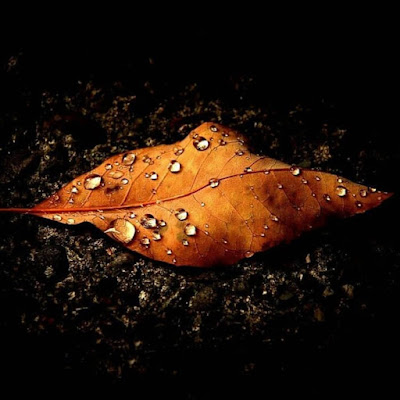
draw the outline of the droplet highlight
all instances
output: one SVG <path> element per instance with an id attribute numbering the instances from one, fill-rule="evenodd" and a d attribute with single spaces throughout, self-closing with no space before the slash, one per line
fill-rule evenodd
<path id="1" fill-rule="evenodd" d="M 208 140 L 207 139 L 203 137 L 199 137 L 199 138 L 193 140 L 193 144 L 197 151 L 203 151 L 207 150 L 210 144 Z"/>
<path id="2" fill-rule="evenodd" d="M 211 188 L 215 188 L 219 186 L 219 180 L 215 178 L 211 178 L 213 179 L 210 179 L 209 183 Z"/>
<path id="3" fill-rule="evenodd" d="M 153 215 L 149 214 L 145 214 L 141 219 L 140 222 L 143 227 L 147 229 L 151 229 L 156 227 L 157 225 L 157 221 L 155 217 Z"/>
<path id="4" fill-rule="evenodd" d="M 94 174 L 90 174 L 92 175 L 88 175 L 85 179 L 84 184 L 85 189 L 89 190 L 93 190 L 97 188 L 101 185 L 102 181 L 102 177 L 100 175 Z"/>

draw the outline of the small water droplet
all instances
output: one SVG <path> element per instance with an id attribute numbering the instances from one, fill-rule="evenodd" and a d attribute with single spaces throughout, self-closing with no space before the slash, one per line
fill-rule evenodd
<path id="1" fill-rule="evenodd" d="M 76 221 L 72 218 L 68 218 L 67 220 L 67 224 L 74 224 L 75 222 Z"/>
<path id="2" fill-rule="evenodd" d="M 208 237 L 209 233 L 208 231 L 203 232 L 206 234 L 204 235 L 207 235 Z"/>
<path id="3" fill-rule="evenodd" d="M 174 258 L 172 261 L 174 264 L 178 261 Z"/>
<path id="4" fill-rule="evenodd" d="M 204 207 L 205 205 L 205 203 L 203 202 L 201 202 L 201 207 Z"/>
<path id="5" fill-rule="evenodd" d="M 264 174 L 267 175 L 271 172 L 269 170 L 265 170 Z"/>
<path id="6" fill-rule="evenodd" d="M 205 228 L 208 229 L 209 228 L 209 224 L 205 224 Z"/>
<path id="7" fill-rule="evenodd" d="M 337 178 L 337 182 L 339 183 L 343 183 L 343 179 L 341 178 Z"/>
<path id="8" fill-rule="evenodd" d="M 121 164 L 117 161 L 116 161 L 113 163 L 117 166 L 118 166 Z"/>
<path id="9" fill-rule="evenodd" d="M 151 229 L 156 227 L 157 225 L 157 221 L 155 217 L 153 215 L 149 214 L 145 214 L 141 219 L 140 222 L 143 227 L 147 229 Z"/>
<path id="10" fill-rule="evenodd" d="M 123 172 L 121 171 L 113 171 L 109 173 L 109 176 L 114 179 L 118 179 L 122 177 L 123 176 Z"/>
<path id="11" fill-rule="evenodd" d="M 377 189 L 372 187 L 369 187 L 368 190 L 372 193 L 373 193 L 377 192 Z"/>
<path id="12" fill-rule="evenodd" d="M 144 155 L 142 158 L 142 160 L 143 162 L 148 164 L 152 164 L 154 163 L 151 158 L 152 157 L 147 156 L 149 155 Z"/>
<path id="13" fill-rule="evenodd" d="M 301 174 L 301 169 L 299 167 L 295 166 L 290 168 L 290 172 L 293 174 L 291 175 L 298 176 Z"/>
<path id="14" fill-rule="evenodd" d="M 110 223 L 110 228 L 103 232 L 107 233 L 111 233 L 118 240 L 124 243 L 129 243 L 133 238 L 135 236 L 136 230 L 135 226 L 130 222 L 122 218 L 118 218 Z"/>
<path id="15" fill-rule="evenodd" d="M 363 197 L 367 197 L 368 194 L 367 191 L 368 190 L 362 189 L 360 191 L 360 196 Z"/>
<path id="16" fill-rule="evenodd" d="M 360 202 L 358 201 L 355 203 L 358 208 L 362 208 L 363 206 L 364 205 Z"/>
<path id="17" fill-rule="evenodd" d="M 77 181 L 77 185 L 80 186 L 81 186 L 81 182 L 79 181 Z"/>
<path id="18" fill-rule="evenodd" d="M 155 172 L 151 172 L 150 179 L 153 180 L 157 180 L 158 178 L 158 174 Z"/>
<path id="19" fill-rule="evenodd" d="M 244 151 L 240 150 L 236 150 L 235 154 L 238 156 L 243 156 L 244 155 Z"/>
<path id="20" fill-rule="evenodd" d="M 254 256 L 254 252 L 250 251 L 246 251 L 245 256 L 246 258 L 250 258 Z"/>
<path id="21" fill-rule="evenodd" d="M 225 239 L 222 240 L 224 244 L 228 244 L 228 241 Z"/>
<path id="22" fill-rule="evenodd" d="M 243 174 L 240 174 L 240 178 L 243 178 Z"/>
<path id="23" fill-rule="evenodd" d="M 302 180 L 301 180 L 303 184 L 308 184 L 308 181 L 306 179 L 302 178 Z"/>
<path id="24" fill-rule="evenodd" d="M 203 137 L 199 137 L 199 138 L 193 140 L 193 144 L 195 148 L 199 151 L 204 151 L 208 148 L 210 144 L 208 140 L 207 139 Z"/>
<path id="25" fill-rule="evenodd" d="M 162 237 L 159 231 L 158 230 L 154 230 L 156 231 L 153 231 L 153 239 L 154 241 L 158 241 L 162 239 Z"/>
<path id="26" fill-rule="evenodd" d="M 146 172 L 145 175 L 144 173 L 145 178 L 149 178 L 150 176 L 150 174 Z"/>
<path id="27" fill-rule="evenodd" d="M 84 184 L 85 189 L 89 190 L 93 190 L 99 187 L 102 181 L 102 179 L 100 175 L 94 174 L 90 174 L 92 175 L 88 175 L 85 179 Z"/>
<path id="28" fill-rule="evenodd" d="M 213 132 L 217 132 L 218 130 L 218 129 L 215 125 L 211 125 L 210 128 L 211 131 Z"/>
<path id="29" fill-rule="evenodd" d="M 67 203 L 74 204 L 74 202 L 73 198 L 71 198 L 67 201 L 69 202 Z"/>
<path id="30" fill-rule="evenodd" d="M 168 167 L 169 171 L 173 173 L 177 173 L 180 172 L 181 168 L 181 164 L 177 161 L 176 160 L 172 160 L 169 165 Z"/>
<path id="31" fill-rule="evenodd" d="M 269 226 L 268 225 L 264 225 L 264 229 L 267 230 L 269 229 Z"/>
<path id="32" fill-rule="evenodd" d="M 72 191 L 70 192 L 75 194 L 79 192 L 78 188 L 75 186 L 73 186 L 71 190 Z"/>
<path id="33" fill-rule="evenodd" d="M 382 197 L 380 196 L 376 199 L 379 201 L 383 200 L 382 199 Z"/>
<path id="34" fill-rule="evenodd" d="M 211 178 L 213 179 L 210 179 L 209 183 L 211 188 L 215 188 L 219 186 L 219 180 L 215 178 Z"/>
<path id="35" fill-rule="evenodd" d="M 160 220 L 159 223 L 160 226 L 163 227 L 167 225 L 165 221 L 164 220 Z"/>
<path id="36" fill-rule="evenodd" d="M 157 191 L 154 187 L 151 192 L 152 192 L 153 196 L 154 195 L 158 192 Z"/>
<path id="37" fill-rule="evenodd" d="M 278 222 L 279 221 L 278 217 L 272 214 L 271 215 L 271 220 L 275 222 Z"/>
<path id="38" fill-rule="evenodd" d="M 177 156 L 181 155 L 184 151 L 184 149 L 180 147 L 176 146 L 178 147 L 174 147 L 174 154 Z"/>
<path id="39" fill-rule="evenodd" d="M 343 197 L 347 195 L 347 189 L 343 186 L 340 186 L 336 187 L 336 193 L 339 197 Z"/>
<path id="40" fill-rule="evenodd" d="M 166 252 L 168 255 L 172 255 L 172 250 L 171 249 L 167 249 Z"/>
<path id="41" fill-rule="evenodd" d="M 127 166 L 129 166 L 133 164 L 135 162 L 136 156 L 134 153 L 128 153 L 124 155 L 122 159 L 122 163 Z"/>
<path id="42" fill-rule="evenodd" d="M 312 197 L 316 197 L 316 194 L 314 193 L 312 193 Z"/>
<path id="43" fill-rule="evenodd" d="M 331 200 L 331 196 L 330 198 L 329 194 L 324 194 L 323 197 L 325 201 L 330 202 Z"/>
<path id="44" fill-rule="evenodd" d="M 196 235 L 197 231 L 196 227 L 195 226 L 191 224 L 187 224 L 185 227 L 185 234 L 188 236 L 192 236 Z"/>
<path id="45" fill-rule="evenodd" d="M 182 243 L 184 246 L 188 246 L 189 244 L 188 240 L 184 239 L 183 238 Z"/>
<path id="46" fill-rule="evenodd" d="M 107 170 L 111 170 L 112 169 L 112 165 L 110 164 L 106 164 L 105 169 Z"/>
<path id="47" fill-rule="evenodd" d="M 260 235 L 261 237 L 265 237 L 266 236 L 265 233 L 261 233 Z"/>
<path id="48" fill-rule="evenodd" d="M 129 183 L 129 180 L 125 178 L 121 180 L 121 183 L 125 185 Z"/>
<path id="49" fill-rule="evenodd" d="M 218 142 L 220 146 L 225 146 L 226 145 L 226 141 L 222 140 L 224 139 L 219 139 Z"/>
<path id="50" fill-rule="evenodd" d="M 246 167 L 244 170 L 244 172 L 252 172 L 252 168 L 250 167 Z"/>
<path id="51" fill-rule="evenodd" d="M 224 137 L 229 137 L 229 134 L 225 132 L 223 132 L 222 135 Z"/>
<path id="52" fill-rule="evenodd" d="M 320 181 L 322 179 L 318 176 L 316 176 L 315 179 L 316 181 Z"/>
<path id="53" fill-rule="evenodd" d="M 175 215 L 178 220 L 183 221 L 187 219 L 188 217 L 188 212 L 182 208 L 175 211 Z"/>
<path id="54" fill-rule="evenodd" d="M 278 189 L 283 189 L 283 185 L 281 184 L 279 184 L 277 185 Z"/>
<path id="55" fill-rule="evenodd" d="M 137 216 L 136 215 L 135 213 L 131 213 L 129 217 L 132 219 L 133 219 Z"/>
<path id="56" fill-rule="evenodd" d="M 150 245 L 150 239 L 146 237 L 143 237 L 141 240 L 141 244 L 146 246 Z"/>
<path id="57" fill-rule="evenodd" d="M 53 218 L 53 220 L 57 221 L 61 221 L 62 219 L 63 218 L 59 215 L 54 215 Z"/>

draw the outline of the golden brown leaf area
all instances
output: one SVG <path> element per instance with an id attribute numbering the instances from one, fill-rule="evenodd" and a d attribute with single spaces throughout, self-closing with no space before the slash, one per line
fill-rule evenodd
<path id="1" fill-rule="evenodd" d="M 66 224 L 89 222 L 130 249 L 150 258 L 172 264 L 204 267 L 232 264 L 257 252 L 266 250 L 282 242 L 289 242 L 304 232 L 323 225 L 328 216 L 348 217 L 375 207 L 391 195 L 349 181 L 335 175 L 292 167 L 282 162 L 266 157 L 260 157 L 250 153 L 243 137 L 229 128 L 213 123 L 204 123 L 193 131 L 183 140 L 174 144 L 136 150 L 111 157 L 93 170 L 76 178 L 52 196 L 35 207 L 31 213 Z"/>

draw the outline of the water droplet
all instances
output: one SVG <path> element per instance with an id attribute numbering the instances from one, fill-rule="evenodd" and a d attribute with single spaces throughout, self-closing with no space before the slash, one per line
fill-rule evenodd
<path id="1" fill-rule="evenodd" d="M 327 194 L 324 194 L 323 197 L 325 201 L 330 202 L 331 201 L 331 197 Z"/>
<path id="2" fill-rule="evenodd" d="M 209 224 L 205 224 L 205 228 L 209 229 L 207 228 L 209 228 Z"/>
<path id="3" fill-rule="evenodd" d="M 188 236 L 192 236 L 196 235 L 197 230 L 195 226 L 191 224 L 187 224 L 185 227 L 185 234 Z"/>
<path id="4" fill-rule="evenodd" d="M 107 170 L 111 170 L 112 169 L 112 165 L 110 164 L 106 164 L 105 169 Z"/>
<path id="5" fill-rule="evenodd" d="M 290 170 L 290 172 L 293 174 L 291 175 L 298 176 L 301 174 L 301 169 L 299 167 L 295 166 L 296 167 L 291 167 Z"/>
<path id="6" fill-rule="evenodd" d="M 152 191 L 151 191 L 154 196 L 157 192 L 158 191 L 154 188 L 153 187 Z M 157 204 L 159 204 L 158 202 Z"/>
<path id="7" fill-rule="evenodd" d="M 318 176 L 316 176 L 315 179 L 316 181 L 320 181 L 322 179 Z"/>
<path id="8" fill-rule="evenodd" d="M 261 237 L 265 237 L 266 236 L 265 233 L 261 233 L 260 235 Z"/>
<path id="9" fill-rule="evenodd" d="M 302 180 L 301 180 L 303 184 L 308 184 L 308 181 L 306 179 L 302 178 Z"/>
<path id="10" fill-rule="evenodd" d="M 164 220 L 160 220 L 159 223 L 160 226 L 163 227 L 167 225 L 165 221 Z"/>
<path id="11" fill-rule="evenodd" d="M 228 241 L 226 239 L 222 239 L 222 240 L 224 244 L 228 244 Z"/>
<path id="12" fill-rule="evenodd" d="M 373 193 L 377 192 L 377 189 L 372 187 L 369 187 L 368 190 L 372 193 Z"/>
<path id="13" fill-rule="evenodd" d="M 74 202 L 73 198 L 71 198 L 67 201 L 69 202 L 67 203 L 74 204 Z"/>
<path id="14" fill-rule="evenodd" d="M 94 174 L 90 174 L 92 175 L 88 175 L 85 179 L 84 184 L 85 189 L 89 190 L 93 190 L 99 187 L 102 181 L 102 179 L 100 175 Z"/>
<path id="15" fill-rule="evenodd" d="M 155 217 L 153 215 L 149 214 L 145 214 L 141 219 L 140 222 L 143 227 L 147 229 L 151 229 L 156 227 L 157 225 L 157 221 Z"/>
<path id="16" fill-rule="evenodd" d="M 76 221 L 72 218 L 68 218 L 67 220 L 67 224 L 74 224 L 75 222 Z"/>
<path id="17" fill-rule="evenodd" d="M 225 146 L 226 145 L 226 141 L 222 140 L 224 139 L 219 139 L 218 142 L 220 146 Z"/>
<path id="18" fill-rule="evenodd" d="M 215 125 L 211 125 L 213 126 L 210 126 L 210 130 L 213 132 L 217 132 L 218 130 L 218 129 Z"/>
<path id="19" fill-rule="evenodd" d="M 172 250 L 171 249 L 167 249 L 166 252 L 168 255 L 172 255 Z"/>
<path id="20" fill-rule="evenodd" d="M 150 243 L 150 239 L 146 237 L 143 237 L 141 240 L 141 244 L 144 244 L 142 245 L 148 246 Z"/>
<path id="21" fill-rule="evenodd" d="M 177 161 L 176 160 L 172 160 L 169 165 L 168 167 L 169 171 L 173 173 L 177 173 L 180 172 L 181 168 L 181 164 Z"/>
<path id="22" fill-rule="evenodd" d="M 181 155 L 184 151 L 184 149 L 180 147 L 174 147 L 174 154 L 177 156 Z"/>
<path id="23" fill-rule="evenodd" d="M 213 179 L 210 179 L 209 183 L 211 188 L 217 188 L 215 187 L 219 186 L 219 180 L 215 178 L 211 178 Z"/>
<path id="24" fill-rule="evenodd" d="M 142 160 L 143 162 L 148 164 L 152 164 L 154 163 L 151 158 L 147 155 L 144 155 L 142 158 Z"/>
<path id="25" fill-rule="evenodd" d="M 183 221 L 187 219 L 188 218 L 188 214 L 185 210 L 181 208 L 176 211 L 175 210 L 175 215 L 178 220 Z"/>
<path id="26" fill-rule="evenodd" d="M 362 208 L 363 206 L 364 205 L 360 202 L 358 201 L 355 203 L 358 208 Z"/>
<path id="27" fill-rule="evenodd" d="M 122 163 L 127 166 L 129 166 L 133 164 L 135 162 L 136 156 L 134 153 L 128 153 L 124 155 L 122 159 Z"/>
<path id="28" fill-rule="evenodd" d="M 238 156 L 243 156 L 244 154 L 245 153 L 241 150 L 236 150 L 235 154 Z"/>
<path id="29" fill-rule="evenodd" d="M 279 184 L 277 185 L 278 189 L 283 189 L 283 185 L 281 184 Z"/>
<path id="30" fill-rule="evenodd" d="M 264 229 L 267 230 L 269 229 L 268 225 L 264 225 Z"/>
<path id="31" fill-rule="evenodd" d="M 81 186 L 81 182 L 79 181 L 77 181 L 77 185 L 80 186 Z"/>
<path id="32" fill-rule="evenodd" d="M 122 177 L 123 176 L 123 172 L 121 171 L 113 171 L 109 173 L 109 176 L 114 179 L 118 179 Z"/>
<path id="33" fill-rule="evenodd" d="M 314 193 L 312 193 L 312 197 L 316 197 L 316 194 Z"/>
<path id="34" fill-rule="evenodd" d="M 244 172 L 252 172 L 252 168 L 250 167 L 246 167 L 244 170 Z"/>
<path id="35" fill-rule="evenodd" d="M 75 186 L 73 186 L 71 190 L 72 191 L 70 192 L 75 194 L 79 192 L 77 187 Z"/>
<path id="36" fill-rule="evenodd" d="M 155 172 L 151 172 L 150 179 L 153 180 L 157 180 L 158 178 L 158 174 Z"/>
<path id="37" fill-rule="evenodd" d="M 360 192 L 360 196 L 363 197 L 367 197 L 368 194 L 366 190 L 365 189 L 361 189 Z"/>
<path id="38" fill-rule="evenodd" d="M 207 235 L 208 237 L 209 233 L 208 231 L 203 232 L 206 234 L 204 235 Z"/>
<path id="39" fill-rule="evenodd" d="M 162 237 L 159 231 L 157 230 L 155 231 L 153 231 L 153 239 L 154 241 L 158 241 L 162 239 Z"/>
<path id="40" fill-rule="evenodd" d="M 223 137 L 229 137 L 229 134 L 224 132 L 222 134 Z"/>
<path id="41" fill-rule="evenodd" d="M 264 174 L 265 172 L 265 175 L 267 175 L 271 172 L 269 170 L 265 170 Z"/>
<path id="42" fill-rule="evenodd" d="M 340 186 L 336 187 L 336 193 L 339 197 L 343 197 L 347 195 L 347 189 L 343 186 Z"/>
<path id="43" fill-rule="evenodd" d="M 133 238 L 135 236 L 136 230 L 135 226 L 130 222 L 124 219 L 120 218 L 119 218 L 111 222 L 110 228 L 103 232 L 108 233 L 112 233 L 113 236 L 118 240 L 124 243 L 129 243 Z"/>
<path id="44" fill-rule="evenodd" d="M 183 238 L 182 243 L 184 246 L 188 246 L 189 244 L 189 243 L 185 238 L 184 240 Z"/>
<path id="45" fill-rule="evenodd" d="M 271 215 L 271 220 L 275 222 L 278 222 L 279 221 L 278 217 L 272 214 Z"/>
<path id="46" fill-rule="evenodd" d="M 343 179 L 341 178 L 337 178 L 337 182 L 339 183 L 343 183 Z"/>
<path id="47" fill-rule="evenodd" d="M 116 161 L 113 163 L 117 166 L 119 166 L 120 165 L 118 161 Z"/>
<path id="48" fill-rule="evenodd" d="M 57 221 L 61 221 L 62 219 L 63 218 L 59 215 L 54 215 L 53 218 L 53 220 Z"/>
<path id="49" fill-rule="evenodd" d="M 133 219 L 137 216 L 136 215 L 135 213 L 131 213 L 129 217 L 132 219 Z"/>
<path id="50" fill-rule="evenodd" d="M 193 140 L 193 144 L 195 148 L 199 151 L 203 151 L 207 149 L 208 148 L 210 144 L 208 140 L 203 137 L 199 137 L 199 138 Z"/>
<path id="51" fill-rule="evenodd" d="M 203 202 L 201 202 L 201 207 L 204 207 L 205 205 L 205 203 Z"/>
<path id="52" fill-rule="evenodd" d="M 125 178 L 121 180 L 121 183 L 125 185 L 129 183 L 129 180 Z"/>
<path id="53" fill-rule="evenodd" d="M 250 258 L 254 256 L 254 252 L 250 251 L 248 251 L 245 253 L 245 257 L 248 258 Z"/>
<path id="54" fill-rule="evenodd" d="M 150 176 L 150 174 L 146 172 L 145 175 L 144 173 L 145 178 L 149 178 Z"/>
<path id="55" fill-rule="evenodd" d="M 178 261 L 174 258 L 172 261 L 174 264 Z"/>
<path id="56" fill-rule="evenodd" d="M 194 133 L 192 137 L 194 138 L 192 139 L 195 139 L 199 137 L 200 136 L 196 133 Z"/>

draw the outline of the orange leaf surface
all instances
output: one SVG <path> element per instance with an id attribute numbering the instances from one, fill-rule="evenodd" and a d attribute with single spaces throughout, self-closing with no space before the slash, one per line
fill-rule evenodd
<path id="1" fill-rule="evenodd" d="M 331 174 L 301 169 L 267 157 L 256 156 L 249 151 L 244 138 L 239 134 L 221 125 L 205 122 L 178 143 L 136 150 L 112 157 L 91 171 L 78 177 L 47 199 L 29 211 L 33 214 L 67 224 L 89 222 L 130 249 L 153 259 L 176 265 L 186 265 L 203 267 L 231 264 L 281 243 L 290 241 L 304 232 L 323 225 L 329 216 L 346 217 L 363 212 L 378 205 L 390 195 Z"/>

